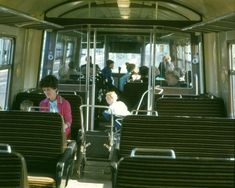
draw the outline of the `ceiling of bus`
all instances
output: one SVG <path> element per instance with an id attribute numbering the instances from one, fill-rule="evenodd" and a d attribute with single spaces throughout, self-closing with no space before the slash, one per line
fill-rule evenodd
<path id="1" fill-rule="evenodd" d="M 6 24 L 26 28 L 44 29 L 47 28 L 57 29 L 66 28 L 78 28 L 80 25 L 90 23 L 90 24 L 111 26 L 123 25 L 130 26 L 128 25 L 154 26 L 161 28 L 192 31 L 201 31 L 205 32 L 235 30 L 235 0 L 153 0 L 149 1 L 145 0 L 88 0 L 84 1 L 72 0 L 0 0 L 0 24 Z"/>

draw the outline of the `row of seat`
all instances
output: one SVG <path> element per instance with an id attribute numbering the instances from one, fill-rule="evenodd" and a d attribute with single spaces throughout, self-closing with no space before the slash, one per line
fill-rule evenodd
<path id="1" fill-rule="evenodd" d="M 116 173 L 114 179 L 114 188 L 146 187 L 151 188 L 166 187 L 170 188 L 177 187 L 206 187 L 211 188 L 218 187 L 234 187 L 234 176 L 235 168 L 234 164 L 235 144 L 235 119 L 231 119 L 226 117 L 181 117 L 165 115 L 159 116 L 141 116 L 132 115 L 124 118 L 122 122 L 120 145 L 118 156 L 119 161 Z M 162 150 L 170 150 L 174 151 L 175 156 L 169 156 Z M 137 148 L 135 155 L 131 155 L 133 152 L 133 148 Z"/>
<path id="2" fill-rule="evenodd" d="M 234 158 L 235 152 L 235 119 L 226 118 L 204 117 L 184 117 L 162 116 L 141 116 L 131 115 L 133 116 L 128 116 L 123 119 L 121 133 L 120 141 L 119 158 L 129 155 L 133 148 L 142 148 L 173 149 L 177 157 L 187 157 Z"/>
<path id="3" fill-rule="evenodd" d="M 73 163 L 77 150 L 77 146 L 75 141 L 66 142 L 63 130 L 63 118 L 57 113 L 50 113 L 15 111 L 0 111 L 0 143 L 9 144 L 15 152 L 20 153 L 25 158 L 28 174 L 29 187 L 65 187 L 73 169 Z M 8 181 L 8 187 L 15 187 L 11 185 L 12 181 Z M 0 181 L 8 178 L 2 177 Z M 8 159 L 6 159 L 6 163 L 8 163 Z M 7 174 L 8 171 L 4 172 Z"/>
<path id="4" fill-rule="evenodd" d="M 234 143 L 235 137 L 235 119 L 223 118 L 195 117 L 191 117 L 153 116 L 126 116 L 122 123 L 119 156 L 120 161 L 117 170 L 115 188 L 142 187 L 155 188 L 164 186 L 165 187 L 234 187 L 234 161 L 235 147 Z M 170 149 L 175 152 L 176 158 L 172 157 L 171 159 L 163 155 L 157 156 L 159 150 Z M 138 149 L 136 156 L 128 157 L 134 148 Z"/>
<path id="5" fill-rule="evenodd" d="M 117 177 L 116 182 L 114 188 L 170 188 L 226 188 L 234 188 L 234 161 L 229 160 L 209 159 L 203 159 L 199 160 L 194 158 L 183 158 L 169 159 L 149 157 L 125 157 L 120 161 L 117 172 Z"/>
<path id="6" fill-rule="evenodd" d="M 65 92 L 67 93 L 60 93 L 60 95 L 70 102 L 72 113 L 71 135 L 71 137 L 72 140 L 77 140 L 78 136 L 78 131 L 81 127 L 80 115 L 80 111 L 79 107 L 82 105 L 83 101 L 82 96 L 81 98 L 80 93 L 75 94 L 73 93 L 69 93 Z M 42 93 L 34 92 L 21 92 L 17 94 L 13 103 L 12 110 L 20 110 L 20 105 L 24 100 L 28 100 L 32 101 L 34 106 L 39 106 L 40 101 L 44 99 L 45 97 L 46 96 Z"/>
<path id="7" fill-rule="evenodd" d="M 154 110 L 157 111 L 159 116 L 167 115 L 176 116 L 191 116 L 212 117 L 226 117 L 227 115 L 226 109 L 222 98 L 213 97 L 213 98 L 205 96 L 199 96 L 177 97 L 160 97 L 156 95 Z"/>
<path id="8" fill-rule="evenodd" d="M 7 144 L 0 144 L 0 187 L 3 188 L 9 188 L 7 187 L 16 188 L 28 188 L 27 171 L 26 164 L 23 156 L 20 154 L 14 151 L 12 151 L 11 146 Z"/>

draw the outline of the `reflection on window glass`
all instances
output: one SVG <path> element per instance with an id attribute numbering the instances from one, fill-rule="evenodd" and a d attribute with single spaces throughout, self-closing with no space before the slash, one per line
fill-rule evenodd
<path id="1" fill-rule="evenodd" d="M 0 70 L 0 104 L 1 108 L 4 108 L 5 106 L 6 97 L 7 93 L 8 77 L 8 72 L 10 72 L 6 69 L 4 70 Z"/>

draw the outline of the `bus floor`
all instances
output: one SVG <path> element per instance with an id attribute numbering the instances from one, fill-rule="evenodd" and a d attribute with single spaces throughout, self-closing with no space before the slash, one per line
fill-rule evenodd
<path id="1" fill-rule="evenodd" d="M 112 187 L 111 176 L 111 172 L 110 168 L 107 162 L 91 161 L 90 161 L 86 163 L 85 170 L 83 176 L 79 178 L 75 176 L 70 179 L 66 188 L 110 188 Z"/>

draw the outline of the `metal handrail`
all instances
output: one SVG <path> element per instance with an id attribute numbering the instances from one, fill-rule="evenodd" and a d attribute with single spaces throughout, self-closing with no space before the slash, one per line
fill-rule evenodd
<path id="1" fill-rule="evenodd" d="M 145 148 L 134 148 L 133 150 L 132 148 L 131 155 L 129 156 L 134 157 L 139 157 L 154 158 L 166 158 L 175 159 L 176 157 L 174 150 L 170 149 L 161 149 Z M 135 153 L 137 152 L 145 152 L 147 154 L 150 152 L 165 152 L 169 153 L 169 156 L 152 155 L 139 155 Z"/>

